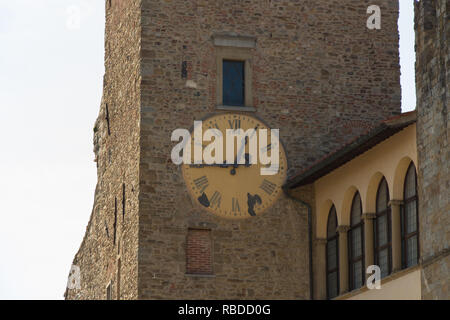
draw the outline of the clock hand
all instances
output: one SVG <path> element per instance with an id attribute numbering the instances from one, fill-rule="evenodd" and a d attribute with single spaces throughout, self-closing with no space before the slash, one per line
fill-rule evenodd
<path id="1" fill-rule="evenodd" d="M 246 145 L 247 145 L 249 140 L 255 135 L 258 129 L 259 125 L 257 125 L 254 129 L 254 130 L 251 136 L 250 137 L 246 136 L 244 138 L 245 143 L 242 143 L 242 145 L 235 159 L 234 164 L 234 168 L 231 173 L 233 175 L 235 174 L 235 170 L 233 170 L 239 166 L 244 164 L 238 164 L 238 159 L 240 159 L 242 155 L 245 150 Z M 250 156 L 249 154 L 245 154 L 245 166 L 248 167 L 250 166 Z"/>
<path id="2" fill-rule="evenodd" d="M 248 136 L 244 137 L 244 140 L 240 149 L 237 154 L 235 158 L 234 165 L 237 165 L 238 159 L 240 159 L 242 155 L 243 151 L 244 153 L 245 148 L 248 143 Z"/>

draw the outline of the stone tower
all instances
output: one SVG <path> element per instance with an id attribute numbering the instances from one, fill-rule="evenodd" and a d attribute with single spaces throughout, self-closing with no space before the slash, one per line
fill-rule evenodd
<path id="1" fill-rule="evenodd" d="M 82 244 L 72 263 L 81 270 L 81 288 L 66 290 L 67 299 L 177 299 L 311 299 L 308 224 L 307 208 L 283 195 L 271 209 L 253 219 L 230 221 L 208 214 L 189 197 L 180 169 L 171 162 L 171 132 L 178 128 L 191 128 L 194 121 L 209 115 L 233 111 L 261 118 L 273 128 L 280 128 L 280 137 L 285 147 L 291 173 L 308 167 L 325 155 L 381 120 L 400 113 L 400 83 L 398 21 L 398 2 L 391 0 L 358 1 L 350 0 L 247 0 L 194 0 L 106 0 L 105 73 L 103 99 L 94 131 L 95 154 L 98 167 L 98 182 L 93 210 Z M 251 99 L 241 108 L 224 107 L 218 103 L 220 74 L 217 67 L 223 52 L 233 55 L 244 54 L 252 69 L 248 80 Z M 188 275 L 186 269 L 187 237 L 199 230 L 200 240 L 210 242 L 210 275 Z M 366 23 L 368 5 L 380 5 L 382 17 L 381 30 L 369 30 Z"/>
<path id="2" fill-rule="evenodd" d="M 449 139 L 450 135 L 449 126 L 450 117 L 448 112 L 450 85 L 450 39 L 450 0 L 422 0 L 416 3 L 416 51 L 417 57 L 416 68 L 417 102 L 418 119 L 417 126 L 418 156 L 419 164 L 418 173 L 420 225 L 420 253 L 423 267 L 422 280 L 422 299 L 447 299 L 449 295 L 449 284 L 448 273 L 450 269 L 449 243 L 450 225 L 450 158 Z"/>

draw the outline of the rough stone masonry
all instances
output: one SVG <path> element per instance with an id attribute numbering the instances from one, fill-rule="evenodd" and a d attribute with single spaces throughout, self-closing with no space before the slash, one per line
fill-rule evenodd
<path id="1" fill-rule="evenodd" d="M 450 282 L 449 278 L 450 266 L 449 246 L 450 242 L 450 150 L 449 146 L 450 132 L 449 128 L 450 116 L 448 109 L 450 98 L 450 0 L 423 0 L 416 3 L 416 49 L 417 59 L 416 68 L 417 108 L 418 112 L 417 133 L 419 165 L 418 185 L 419 197 L 420 255 L 423 269 L 422 274 L 422 299 L 448 299 L 450 295 Z"/>
<path id="2" fill-rule="evenodd" d="M 308 166 L 379 121 L 400 113 L 400 84 L 398 18 L 398 1 L 388 0 L 358 1 L 350 0 L 213 0 L 107 0 L 106 5 L 105 68 L 103 99 L 94 130 L 94 142 L 98 173 L 98 181 L 92 213 L 82 244 L 73 261 L 81 269 L 81 289 L 66 290 L 66 299 L 106 299 L 108 291 L 113 299 L 310 299 L 307 208 L 284 196 L 269 210 L 255 219 L 228 221 L 210 215 L 200 209 L 189 197 L 179 168 L 170 161 L 171 133 L 174 129 L 191 127 L 194 121 L 222 111 L 217 109 L 216 89 L 217 79 L 216 57 L 217 49 L 212 39 L 217 34 L 255 38 L 256 46 L 250 50 L 252 66 L 251 86 L 253 115 L 263 119 L 271 128 L 281 128 L 280 137 L 286 149 L 291 174 Z M 186 240 L 189 229 L 210 231 L 212 245 L 212 275 L 206 277 L 186 275 Z M 374 4 L 381 6 L 382 22 L 380 31 L 366 28 L 367 7 Z"/>

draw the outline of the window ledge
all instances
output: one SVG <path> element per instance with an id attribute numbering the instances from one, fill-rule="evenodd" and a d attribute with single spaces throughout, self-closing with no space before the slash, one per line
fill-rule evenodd
<path id="1" fill-rule="evenodd" d="M 381 285 L 385 284 L 386 283 L 397 279 L 406 275 L 419 269 L 421 269 L 421 265 L 418 265 L 411 267 L 397 271 L 381 279 Z M 345 293 L 333 299 L 334 300 L 345 300 L 363 293 L 369 290 L 365 284 L 364 286 L 358 289 L 356 289 L 350 292 Z"/>
<path id="2" fill-rule="evenodd" d="M 256 108 L 252 107 L 242 106 L 228 106 L 220 105 L 216 107 L 216 109 L 221 110 L 235 111 L 252 112 L 256 112 Z"/>
<path id="3" fill-rule="evenodd" d="M 217 277 L 213 274 L 190 274 L 186 273 L 185 276 L 195 278 L 214 278 Z"/>

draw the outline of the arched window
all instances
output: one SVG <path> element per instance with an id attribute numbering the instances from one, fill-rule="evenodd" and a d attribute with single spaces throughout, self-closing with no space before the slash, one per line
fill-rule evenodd
<path id="1" fill-rule="evenodd" d="M 391 230 L 391 211 L 388 204 L 390 200 L 388 187 L 386 179 L 384 177 L 380 183 L 377 193 L 376 204 L 376 217 L 374 223 L 374 244 L 375 264 L 379 266 L 381 270 L 381 276 L 384 277 L 390 274 L 392 270 L 392 253 Z"/>
<path id="2" fill-rule="evenodd" d="M 418 228 L 419 223 L 418 216 L 417 178 L 416 169 L 412 161 L 406 174 L 404 185 L 404 204 L 401 217 L 402 219 L 402 264 L 404 268 L 407 268 L 418 264 L 419 255 Z"/>
<path id="3" fill-rule="evenodd" d="M 361 216 L 362 212 L 361 198 L 359 192 L 356 193 L 353 199 L 351 211 L 351 227 L 348 234 L 349 244 L 349 286 L 350 290 L 358 289 L 363 285 L 365 276 L 364 267 L 364 244 L 363 240 L 364 238 L 363 221 Z"/>
<path id="4" fill-rule="evenodd" d="M 327 296 L 329 300 L 339 295 L 339 263 L 338 254 L 339 248 L 338 243 L 337 220 L 336 210 L 334 206 L 330 210 L 328 218 L 327 229 L 327 241 L 326 254 L 327 276 L 326 274 L 327 282 Z"/>

